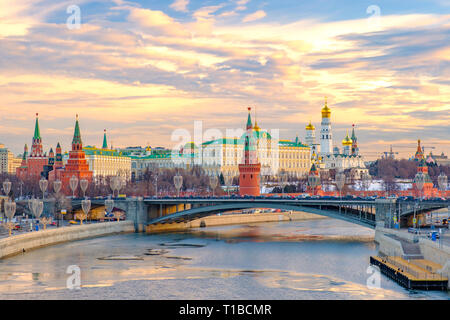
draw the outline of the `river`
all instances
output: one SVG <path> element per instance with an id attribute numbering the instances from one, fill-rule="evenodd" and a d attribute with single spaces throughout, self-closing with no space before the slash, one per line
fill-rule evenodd
<path id="1" fill-rule="evenodd" d="M 374 231 L 352 224 L 331 219 L 316 220 L 258 224 L 197 229 L 184 233 L 145 235 L 141 234 L 126 234 L 90 239 L 47 247 L 35 250 L 0 261 L 0 299 L 206 299 L 415 299 L 449 299 L 450 295 L 445 292 L 408 291 L 382 275 L 380 288 L 367 287 L 369 256 L 378 254 L 376 245 L 367 239 L 373 237 Z M 67 289 L 67 279 L 73 275 L 66 273 L 69 266 L 78 266 L 81 273 L 81 289 Z"/>

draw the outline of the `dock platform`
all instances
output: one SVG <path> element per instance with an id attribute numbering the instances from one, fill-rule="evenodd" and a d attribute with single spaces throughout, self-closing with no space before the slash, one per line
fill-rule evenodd
<path id="1" fill-rule="evenodd" d="M 400 257 L 388 256 L 383 257 L 371 256 L 370 259 L 370 264 L 374 265 L 380 268 L 381 273 L 387 276 L 407 289 L 418 290 L 432 290 L 447 291 L 448 281 L 449 279 L 435 272 L 442 267 L 442 266 L 427 260 L 422 259 L 418 260 L 405 260 Z"/>

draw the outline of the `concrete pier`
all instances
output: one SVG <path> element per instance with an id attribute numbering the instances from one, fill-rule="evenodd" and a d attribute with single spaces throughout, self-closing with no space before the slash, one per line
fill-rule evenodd
<path id="1" fill-rule="evenodd" d="M 439 247 L 437 243 L 425 238 L 417 236 L 413 234 L 392 229 L 385 228 L 377 226 L 375 234 L 375 241 L 379 246 L 379 253 L 384 256 L 396 257 L 405 260 L 414 261 L 415 264 L 420 264 L 424 266 L 426 270 L 431 270 L 432 273 L 440 275 L 445 278 L 450 279 L 450 247 L 446 246 Z M 448 285 L 448 289 L 450 289 L 450 282 Z"/>

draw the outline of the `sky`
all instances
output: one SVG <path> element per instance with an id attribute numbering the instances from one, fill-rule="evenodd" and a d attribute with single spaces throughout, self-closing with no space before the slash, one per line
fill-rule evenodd
<path id="1" fill-rule="evenodd" d="M 294 0 L 165 0 L 134 1 L 118 0 L 13 0 L 0 0 L 0 141 L 18 155 L 26 142 L 30 146 L 34 130 L 35 114 L 39 113 L 40 128 L 45 151 L 60 142 L 64 150 L 69 150 L 76 116 L 78 114 L 84 144 L 101 147 L 104 128 L 113 147 L 145 145 L 171 147 L 177 143 L 170 138 L 176 129 L 184 129 L 193 132 L 194 121 L 203 121 L 203 128 L 220 130 L 244 128 L 247 116 L 247 107 L 251 107 L 260 127 L 267 130 L 279 129 L 281 139 L 305 139 L 305 127 L 311 119 L 319 135 L 322 108 L 326 96 L 332 112 L 333 143 L 339 147 L 347 132 L 355 123 L 360 150 L 369 160 L 377 157 L 391 145 L 400 157 L 410 157 L 415 151 L 418 139 L 422 139 L 426 153 L 450 153 L 450 0 L 371 1 L 329 0 L 310 1 Z"/>

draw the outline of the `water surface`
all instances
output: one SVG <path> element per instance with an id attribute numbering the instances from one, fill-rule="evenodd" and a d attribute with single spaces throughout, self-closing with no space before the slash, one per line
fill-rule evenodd
<path id="1" fill-rule="evenodd" d="M 329 219 L 319 220 L 228 226 L 193 230 L 188 233 L 147 235 L 143 234 L 130 234 L 91 239 L 57 245 L 32 251 L 0 261 L 0 299 L 449 299 L 448 293 L 411 291 L 404 289 L 382 275 L 381 289 L 371 289 L 367 287 L 369 256 L 377 254 L 377 247 L 366 237 L 373 237 L 374 231 L 346 222 Z M 80 266 L 81 274 L 81 290 L 67 290 L 67 268 L 72 265 Z M 365 241 L 322 240 L 328 236 L 350 236 L 359 236 Z M 305 235 L 314 236 L 316 240 L 299 240 Z"/>

